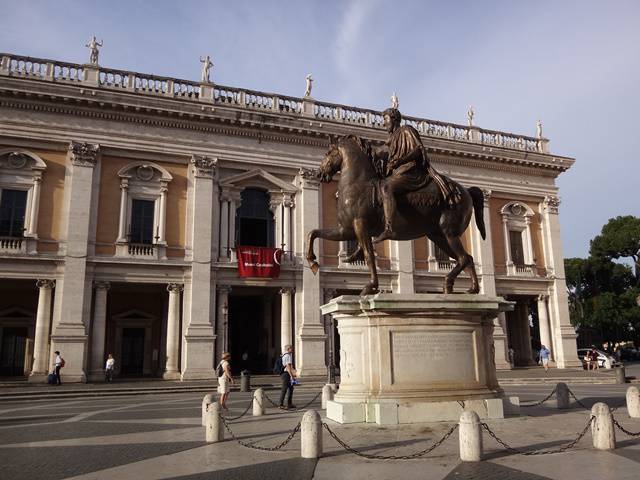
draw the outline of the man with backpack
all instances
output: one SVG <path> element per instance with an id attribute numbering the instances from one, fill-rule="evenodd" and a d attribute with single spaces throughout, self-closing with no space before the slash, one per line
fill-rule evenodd
<path id="1" fill-rule="evenodd" d="M 65 366 L 65 362 L 63 358 L 61 356 L 60 351 L 55 351 L 56 357 L 54 363 L 54 368 L 55 384 L 57 385 L 61 385 L 60 370 Z"/>
<path id="2" fill-rule="evenodd" d="M 294 365 L 293 348 L 291 345 L 285 345 L 285 353 L 276 361 L 276 365 L 274 369 L 274 373 L 279 374 L 281 378 L 282 384 L 279 404 L 279 408 L 284 410 L 289 409 L 294 409 L 297 407 L 292 404 L 292 399 L 294 386 L 294 382 L 297 377 Z M 285 408 L 284 404 L 285 394 L 287 397 L 287 405 Z"/>

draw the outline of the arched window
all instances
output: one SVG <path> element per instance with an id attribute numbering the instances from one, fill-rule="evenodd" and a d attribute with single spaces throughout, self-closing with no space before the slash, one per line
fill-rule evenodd
<path id="1" fill-rule="evenodd" d="M 246 246 L 253 246 L 274 247 L 275 242 L 274 235 L 274 220 L 273 215 L 270 209 L 270 198 L 268 192 L 259 189 L 251 188 L 246 188 L 241 193 L 241 205 L 237 212 L 237 230 L 236 235 L 237 241 L 237 245 Z"/>

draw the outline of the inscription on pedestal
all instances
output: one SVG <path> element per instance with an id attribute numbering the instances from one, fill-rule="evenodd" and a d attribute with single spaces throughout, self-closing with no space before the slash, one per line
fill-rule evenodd
<path id="1" fill-rule="evenodd" d="M 399 383 L 426 384 L 445 381 L 450 382 L 471 382 L 476 381 L 473 336 L 472 332 L 397 332 L 391 332 L 392 383 Z"/>

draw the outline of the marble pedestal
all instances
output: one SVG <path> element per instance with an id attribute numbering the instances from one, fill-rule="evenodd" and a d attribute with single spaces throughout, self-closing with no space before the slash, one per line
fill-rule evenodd
<path id="1" fill-rule="evenodd" d="M 327 417 L 341 423 L 374 422 L 378 424 L 392 424 L 458 420 L 462 410 L 475 410 L 481 418 L 503 418 L 505 413 L 513 413 L 518 399 L 505 399 L 497 381 L 492 336 L 494 320 L 499 312 L 514 308 L 512 304 L 499 297 L 462 294 L 449 295 L 435 294 L 379 294 L 370 296 L 341 296 L 322 306 L 322 313 L 334 315 L 340 336 L 340 388 L 333 401 L 327 402 Z"/>

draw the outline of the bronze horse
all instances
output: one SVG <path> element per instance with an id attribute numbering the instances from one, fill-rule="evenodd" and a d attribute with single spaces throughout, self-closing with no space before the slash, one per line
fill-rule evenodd
<path id="1" fill-rule="evenodd" d="M 328 183 L 337 172 L 341 173 L 338 186 L 337 228 L 311 230 L 308 235 L 307 259 L 315 275 L 319 268 L 314 251 L 314 242 L 316 238 L 338 241 L 358 240 L 359 249 L 350 260 L 363 253 L 370 272 L 370 280 L 362 290 L 361 295 L 376 293 L 378 289 L 378 279 L 372 237 L 381 234 L 384 226 L 380 188 L 381 178 L 368 152 L 368 144 L 363 140 L 353 136 L 345 136 L 332 143 L 321 165 L 318 176 L 322 182 Z M 452 293 L 455 279 L 465 268 L 470 275 L 472 284 L 469 293 L 479 293 L 479 285 L 472 256 L 465 250 L 460 238 L 469 224 L 472 212 L 475 212 L 475 222 L 484 240 L 485 228 L 483 217 L 483 193 L 478 187 L 465 188 L 451 180 L 460 190 L 461 199 L 452 209 L 444 200 L 436 184 L 431 182 L 421 189 L 407 194 L 398 199 L 397 206 L 398 210 L 392 227 L 394 240 L 410 240 L 426 236 L 448 255 L 457 261 L 455 267 L 447 274 L 444 284 L 444 293 Z"/>

